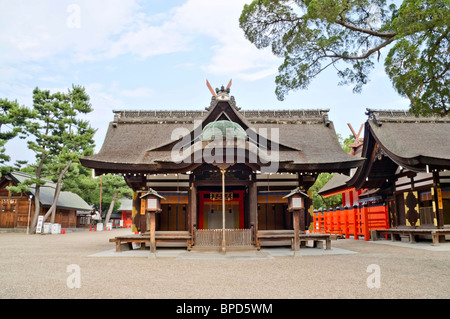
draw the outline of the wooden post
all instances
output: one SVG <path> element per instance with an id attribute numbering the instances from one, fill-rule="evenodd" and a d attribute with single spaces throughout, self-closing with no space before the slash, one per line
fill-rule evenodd
<path id="1" fill-rule="evenodd" d="M 303 233 L 306 231 L 306 223 L 305 218 L 306 220 L 305 211 L 307 209 L 303 208 L 299 210 L 299 231 Z"/>
<path id="2" fill-rule="evenodd" d="M 197 191 L 196 186 L 193 179 L 193 174 L 191 174 L 190 177 L 189 201 L 189 209 L 190 227 L 191 235 L 194 236 L 194 228 L 198 228 L 197 221 Z"/>
<path id="3" fill-rule="evenodd" d="M 156 253 L 156 246 L 155 229 L 156 229 L 155 224 L 155 212 L 148 212 L 148 213 L 150 217 L 150 252 L 151 254 Z"/>
<path id="4" fill-rule="evenodd" d="M 443 228 L 444 224 L 443 217 L 443 211 L 442 192 L 440 182 L 440 180 L 439 171 L 435 170 L 433 170 L 433 184 L 435 188 L 436 192 L 436 196 L 434 200 L 436 201 L 436 212 L 437 224 L 438 228 Z"/>
<path id="5" fill-rule="evenodd" d="M 250 184 L 248 188 L 249 192 L 249 211 L 250 225 L 253 226 L 253 236 L 252 241 L 256 243 L 257 239 L 256 237 L 258 229 L 258 210 L 257 195 L 256 176 L 253 172 L 252 174 L 252 183 Z"/>
<path id="6" fill-rule="evenodd" d="M 299 240 L 300 230 L 300 210 L 296 210 L 293 210 L 293 217 L 294 231 L 293 248 L 294 252 L 300 250 L 300 244 Z"/>
<path id="7" fill-rule="evenodd" d="M 225 227 L 225 223 L 226 218 L 225 213 L 225 170 L 222 170 L 222 252 L 225 252 L 226 250 Z"/>

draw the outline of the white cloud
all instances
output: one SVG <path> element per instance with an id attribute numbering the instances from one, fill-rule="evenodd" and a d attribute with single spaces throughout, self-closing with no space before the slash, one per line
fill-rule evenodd
<path id="1" fill-rule="evenodd" d="M 245 38 L 243 32 L 239 27 L 238 21 L 244 4 L 250 2 L 245 0 L 235 1 L 223 1 L 219 2 L 213 1 L 191 0 L 182 6 L 175 9 L 173 19 L 178 25 L 180 30 L 194 34 L 211 37 L 217 43 L 211 47 L 212 56 L 211 60 L 202 65 L 203 71 L 210 74 L 226 76 L 251 81 L 275 74 L 280 61 L 272 55 L 270 51 L 258 49 Z"/>
<path id="2" fill-rule="evenodd" d="M 276 72 L 275 67 L 280 63 L 270 52 L 258 49 L 245 39 L 243 33 L 238 24 L 238 20 L 245 1 L 216 1 L 188 0 L 182 5 L 164 13 L 143 12 L 138 0 L 79 0 L 75 6 L 72 1 L 18 0 L 0 3 L 0 21 L 3 31 L 0 35 L 0 44 L 3 49 L 3 58 L 12 62 L 33 61 L 47 58 L 64 57 L 64 63 L 101 61 L 127 55 L 135 56 L 143 59 L 158 55 L 163 55 L 178 52 L 196 51 L 196 40 L 206 37 L 214 44 L 209 47 L 211 60 L 203 63 L 202 70 L 209 74 L 239 77 L 246 80 L 258 79 Z M 73 19 L 73 14 L 78 14 L 77 19 Z M 74 21 L 79 24 L 74 27 Z M 73 10 L 74 5 L 78 10 Z"/>
<path id="3" fill-rule="evenodd" d="M 131 89 L 133 90 L 121 90 L 119 93 L 120 96 L 130 98 L 140 98 L 151 97 L 154 91 L 153 90 L 153 89 L 145 87 L 140 87 L 142 88 Z"/>

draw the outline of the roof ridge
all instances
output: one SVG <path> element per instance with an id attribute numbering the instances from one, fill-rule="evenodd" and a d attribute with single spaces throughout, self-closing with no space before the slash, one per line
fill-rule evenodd
<path id="1" fill-rule="evenodd" d="M 9 173 L 13 174 L 22 175 L 23 177 L 36 178 L 37 178 L 36 175 L 27 173 L 20 171 L 13 171 Z M 52 181 L 53 180 L 44 177 L 40 177 L 40 179 L 53 184 L 57 184 L 56 183 Z"/>
<path id="2" fill-rule="evenodd" d="M 398 123 L 405 122 L 413 122 L 417 123 L 419 122 L 426 123 L 435 122 L 450 123 L 450 116 L 446 116 L 442 117 L 434 114 L 432 114 L 425 116 L 424 115 L 418 116 L 408 110 L 384 109 L 376 109 L 366 108 L 367 111 L 366 114 L 369 118 L 369 120 L 372 120 L 378 124 L 376 125 L 381 125 L 381 121 L 384 122 Z"/>
<path id="3" fill-rule="evenodd" d="M 134 122 L 139 122 L 142 120 L 154 119 L 152 120 L 175 119 L 184 119 L 201 118 L 208 114 L 209 112 L 205 110 L 113 110 L 115 123 L 131 121 Z M 327 115 L 330 109 L 323 109 L 319 108 L 315 109 L 302 109 L 298 108 L 296 109 L 264 109 L 242 110 L 236 111 L 246 118 L 250 117 L 253 118 L 271 118 L 272 116 L 277 119 L 282 118 L 297 118 L 320 119 Z"/>

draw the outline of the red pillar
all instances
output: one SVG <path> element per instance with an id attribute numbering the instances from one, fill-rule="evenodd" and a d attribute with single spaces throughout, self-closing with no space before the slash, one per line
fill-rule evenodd
<path id="1" fill-rule="evenodd" d="M 364 204 L 363 207 L 362 214 L 363 224 L 362 222 L 363 228 L 364 240 L 367 241 L 371 240 L 370 239 L 369 226 L 369 219 L 368 208 L 367 204 Z"/>
<path id="2" fill-rule="evenodd" d="M 354 239 L 359 239 L 358 228 L 359 227 L 358 222 L 359 224 L 358 217 L 358 209 L 359 209 L 357 205 L 355 205 L 353 206 L 353 210 L 354 228 Z"/>

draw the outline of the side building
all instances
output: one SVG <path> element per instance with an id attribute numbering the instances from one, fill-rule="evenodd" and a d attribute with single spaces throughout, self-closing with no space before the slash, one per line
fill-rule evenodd
<path id="1" fill-rule="evenodd" d="M 370 201 L 386 206 L 389 213 L 389 229 L 388 234 L 397 239 L 404 238 L 409 241 L 413 241 L 419 238 L 429 238 L 434 233 L 440 235 L 442 241 L 450 225 L 450 117 L 417 117 L 405 111 L 393 110 L 381 110 L 367 109 L 368 119 L 364 126 L 364 140 L 361 155 L 366 159 L 363 165 L 355 171 L 353 175 L 336 177 L 335 183 L 331 183 L 321 190 L 322 195 L 343 192 L 354 190 L 359 192 L 358 204 Z"/>
<path id="2" fill-rule="evenodd" d="M 5 188 L 9 186 L 14 186 L 34 176 L 21 172 L 12 172 L 3 175 L 0 181 L 0 203 L 1 207 L 0 214 L 0 228 L 9 228 L 26 229 L 33 219 L 34 213 L 34 201 L 32 198 L 35 194 L 35 188 L 30 186 L 30 192 L 26 193 L 16 194 L 10 192 Z M 57 202 L 57 208 L 55 218 L 55 223 L 60 224 L 62 228 L 70 228 L 85 227 L 83 219 L 90 215 L 92 209 L 81 197 L 74 193 L 62 191 Z M 49 180 L 46 180 L 46 184 L 40 188 L 40 215 L 44 215 L 52 204 L 53 201 L 56 184 Z"/>

